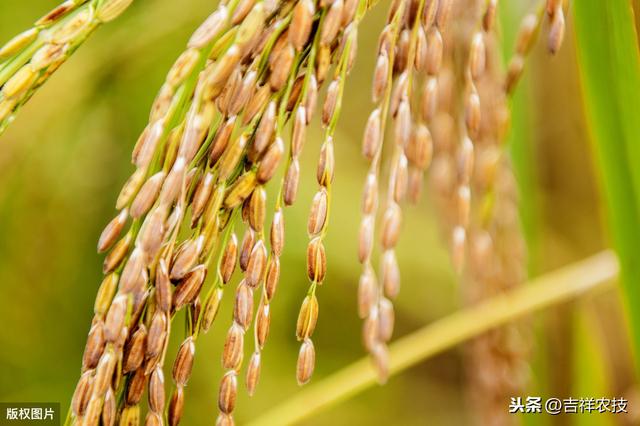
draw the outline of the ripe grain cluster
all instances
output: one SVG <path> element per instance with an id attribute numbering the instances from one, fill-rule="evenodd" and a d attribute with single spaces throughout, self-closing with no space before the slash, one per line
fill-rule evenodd
<path id="1" fill-rule="evenodd" d="M 0 48 L 0 135 L 14 119 L 17 112 L 31 97 L 89 36 L 97 27 L 116 18 L 127 9 L 133 0 L 67 0 L 36 21 L 33 27 L 17 35 Z"/>
<path id="2" fill-rule="evenodd" d="M 222 365 L 227 370 L 218 385 L 218 424 L 231 424 L 245 357 L 250 352 L 244 382 L 251 395 L 257 388 L 270 321 L 270 307 L 278 285 L 284 238 L 284 208 L 296 202 L 301 170 L 299 160 L 323 84 L 329 87 L 319 110 L 325 135 L 317 167 L 318 192 L 312 202 L 308 228 L 309 237 L 308 260 L 309 293 L 302 305 L 296 333 L 301 343 L 296 377 L 301 384 L 310 380 L 316 362 L 312 337 L 318 313 L 316 289 L 323 282 L 326 271 L 325 239 L 334 169 L 333 138 L 341 107 L 343 88 L 355 57 L 358 24 L 368 6 L 364 1 L 352 0 L 314 3 L 310 0 L 295 2 L 236 0 L 220 5 L 195 32 L 169 72 L 152 107 L 148 124 L 133 150 L 132 161 L 136 168 L 115 202 L 119 212 L 99 237 L 98 251 L 108 251 L 103 268 L 106 276 L 97 296 L 95 317 L 87 345 L 82 376 L 72 402 L 74 423 L 136 424 L 142 417 L 139 402 L 148 387 L 149 409 L 144 420 L 148 424 L 179 424 L 183 411 L 187 384 L 195 358 L 197 338 L 211 327 L 225 292 L 234 292 L 233 317 L 224 342 Z M 187 332 L 172 365 L 173 390 L 169 392 L 162 372 L 175 313 L 187 309 Z M 286 169 L 275 198 L 275 211 L 267 212 L 267 185 L 282 164 Z M 253 326 L 253 351 L 247 351 L 246 335 Z M 239 278 L 234 290 L 226 289 L 238 274 Z"/>
<path id="3" fill-rule="evenodd" d="M 257 390 L 285 241 L 285 209 L 296 201 L 301 172 L 300 159 L 309 126 L 317 112 L 324 132 L 315 172 L 317 190 L 311 202 L 307 226 L 306 274 L 309 284 L 294 330 L 300 345 L 295 377 L 301 386 L 311 379 L 316 361 L 313 337 L 320 310 L 318 290 L 326 279 L 327 259 L 324 242 L 328 230 L 335 171 L 334 137 L 348 78 L 356 56 L 359 25 L 366 12 L 378 2 L 367 0 L 226 0 L 198 27 L 168 73 L 151 108 L 149 119 L 132 152 L 133 172 L 116 199 L 117 214 L 100 235 L 98 251 L 107 253 L 82 363 L 82 372 L 72 399 L 70 423 L 88 425 L 178 424 L 183 416 L 187 386 L 195 360 L 198 338 L 212 327 L 225 292 L 233 297 L 233 314 L 225 337 L 221 363 L 226 371 L 220 379 L 217 396 L 217 425 L 233 425 L 237 395 L 243 382 L 250 396 Z M 444 233 L 450 236 L 452 262 L 467 283 L 469 302 L 518 283 L 521 277 L 522 257 L 514 183 L 503 147 L 509 120 L 508 99 L 523 71 L 525 61 L 545 16 L 549 21 L 548 50 L 557 52 L 564 34 L 564 1 L 548 0 L 538 13 L 525 16 L 507 71 L 500 69 L 499 40 L 495 27 L 498 0 L 393 0 L 377 48 L 371 95 L 374 106 L 366 124 L 361 151 L 369 167 L 364 183 L 357 255 L 362 268 L 358 286 L 358 314 L 363 320 L 363 341 L 383 382 L 389 374 L 388 343 L 392 337 L 395 319 L 393 302 L 400 290 L 400 266 L 395 252 L 402 228 L 403 204 L 420 199 L 427 174 Z M 16 112 L 97 26 L 120 15 L 133 0 L 68 0 L 0 49 L 0 133 L 12 120 Z M 471 362 L 494 366 L 496 371 L 522 361 L 512 350 L 495 357 L 496 341 L 490 339 L 472 349 Z M 175 314 L 186 310 L 186 332 L 174 357 L 167 350 Z M 478 379 L 485 397 L 517 390 L 500 382 L 492 387 Z M 283 177 L 272 194 L 266 187 L 282 167 Z M 172 359 L 171 385 L 164 374 L 167 355 Z M 146 414 L 140 407 L 146 389 L 148 401 Z M 276 207 L 267 209 L 270 196 Z"/>

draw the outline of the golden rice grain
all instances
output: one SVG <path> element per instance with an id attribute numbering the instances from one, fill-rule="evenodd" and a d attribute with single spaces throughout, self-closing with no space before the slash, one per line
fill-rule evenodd
<path id="1" fill-rule="evenodd" d="M 306 339 L 302 344 L 299 352 L 297 364 L 296 375 L 297 381 L 299 385 L 304 385 L 309 381 L 313 373 L 315 365 L 315 349 L 311 339 Z"/>

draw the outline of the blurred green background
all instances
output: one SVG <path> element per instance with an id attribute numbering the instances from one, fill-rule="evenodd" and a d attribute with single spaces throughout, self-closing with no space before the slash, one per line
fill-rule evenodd
<path id="1" fill-rule="evenodd" d="M 96 254 L 96 241 L 103 227 L 114 214 L 114 199 L 131 171 L 130 150 L 147 121 L 149 107 L 168 70 L 194 28 L 215 8 L 215 1 L 137 1 L 120 19 L 102 28 L 64 65 L 28 104 L 0 140 L 0 360 L 0 401 L 59 401 L 66 408 L 77 380 L 95 294 L 101 279 L 102 256 Z M 515 136 L 516 161 L 529 186 L 522 198 L 527 208 L 523 217 L 535 231 L 531 236 L 531 271 L 535 276 L 598 251 L 605 245 L 602 229 L 601 206 L 584 119 L 570 19 L 566 43 L 557 57 L 550 58 L 540 42 L 533 52 L 517 96 L 514 117 L 525 132 Z M 364 355 L 360 340 L 361 322 L 356 315 L 356 290 L 360 269 L 356 257 L 360 194 L 367 167 L 360 155 L 361 133 L 370 110 L 370 80 L 377 37 L 384 23 L 385 6 L 383 1 L 362 23 L 358 58 L 347 87 L 336 143 L 337 173 L 330 229 L 326 244 L 329 268 L 325 285 L 319 289 L 320 317 L 314 340 L 318 356 L 314 382 Z M 616 290 L 536 315 L 530 395 L 614 397 L 636 398 L 625 327 Z M 346 424 L 469 425 L 475 415 L 466 406 L 462 351 L 457 347 L 391 379 L 386 386 L 373 388 L 305 422 L 311 425 Z M 287 238 L 281 282 L 272 307 L 272 322 L 257 393 L 251 400 L 241 391 L 235 417 L 241 424 L 296 392 L 295 369 L 298 345 L 295 339 L 295 319 L 308 285 L 305 272 L 306 216 L 316 186 L 314 173 L 303 173 L 298 203 L 286 211 Z M 461 307 L 461 296 L 428 197 L 417 206 L 407 206 L 404 230 L 398 249 L 403 286 L 396 304 L 396 336 L 401 336 Z M 230 306 L 227 302 L 210 333 L 198 340 L 194 372 L 187 388 L 184 425 L 203 425 L 215 422 L 222 340 L 230 321 Z M 58 3 L 51 0 L 7 1 L 0 1 L 0 41 L 9 39 Z M 541 416 L 526 421 L 531 424 L 616 424 L 625 419 L 604 416 L 548 418 Z M 504 17 L 505 50 L 511 51 L 511 35 L 531 1 L 512 2 Z M 320 143 L 318 125 L 304 150 L 302 170 L 314 170 Z"/>

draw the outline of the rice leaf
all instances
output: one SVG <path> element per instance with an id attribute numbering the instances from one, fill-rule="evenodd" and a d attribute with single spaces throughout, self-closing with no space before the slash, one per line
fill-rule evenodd
<path id="1" fill-rule="evenodd" d="M 613 244 L 619 255 L 622 272 L 621 280 L 627 306 L 637 367 L 640 354 L 640 311 L 634 306 L 640 298 L 640 263 L 636 260 L 640 249 L 640 170 L 637 163 L 640 158 L 640 122 L 636 116 L 640 110 L 640 61 L 631 2 L 624 0 L 574 2 L 574 11 L 578 58 L 587 117 L 601 178 Z"/>

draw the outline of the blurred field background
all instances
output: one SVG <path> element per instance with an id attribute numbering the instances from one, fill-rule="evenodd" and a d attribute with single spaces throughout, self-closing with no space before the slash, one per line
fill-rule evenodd
<path id="1" fill-rule="evenodd" d="M 132 170 L 129 152 L 147 121 L 149 107 L 168 70 L 194 28 L 211 12 L 216 3 L 203 0 L 137 2 L 118 20 L 98 30 L 27 105 L 0 140 L 0 364 L 0 401 L 56 401 L 66 408 L 76 382 L 95 295 L 101 276 L 102 256 L 96 254 L 96 241 L 103 227 L 114 214 L 114 199 Z M 526 184 L 522 197 L 523 215 L 530 243 L 530 273 L 536 276 L 601 250 L 607 244 L 602 225 L 602 206 L 586 127 L 578 77 L 571 21 L 569 17 L 566 42 L 557 57 L 549 57 L 539 42 L 532 54 L 515 102 L 514 120 L 522 131 L 511 141 L 520 182 Z M 369 97 L 375 47 L 387 8 L 382 3 L 362 23 L 357 62 L 349 80 L 336 143 L 337 172 L 330 230 L 326 242 L 329 269 L 325 285 L 319 289 L 320 318 L 315 335 L 317 362 L 315 382 L 364 355 L 360 340 L 361 323 L 356 314 L 356 290 L 360 268 L 356 257 L 360 194 L 367 167 L 360 155 L 361 134 L 371 106 Z M 528 395 L 564 397 L 625 397 L 640 404 L 633 387 L 634 375 L 618 290 L 597 294 L 534 316 L 535 342 L 532 348 L 531 386 Z M 467 407 L 462 349 L 458 347 L 394 377 L 384 387 L 375 387 L 306 421 L 310 425 L 393 424 L 470 425 L 475 414 Z M 297 312 L 308 286 L 305 271 L 306 217 L 315 186 L 314 173 L 303 173 L 298 203 L 286 211 L 287 238 L 281 283 L 273 305 L 271 331 L 257 393 L 251 400 L 241 391 L 235 418 L 241 424 L 296 393 L 295 368 L 298 346 L 294 335 Z M 461 307 L 461 294 L 427 196 L 419 205 L 407 207 L 403 233 L 398 249 L 403 285 L 396 307 L 396 337 L 402 336 Z M 227 302 L 211 332 L 198 341 L 194 372 L 187 388 L 184 424 L 197 426 L 214 423 L 223 336 L 230 321 L 230 306 Z M 58 0 L 0 1 L 0 43 L 29 26 L 35 18 L 56 5 Z M 620 424 L 622 416 L 538 416 L 525 419 L 525 424 Z M 511 52 L 512 35 L 523 13 L 532 9 L 530 0 L 510 2 L 502 17 L 506 51 Z M 304 149 L 302 170 L 315 170 L 320 141 L 318 126 L 312 126 L 319 134 Z"/>

